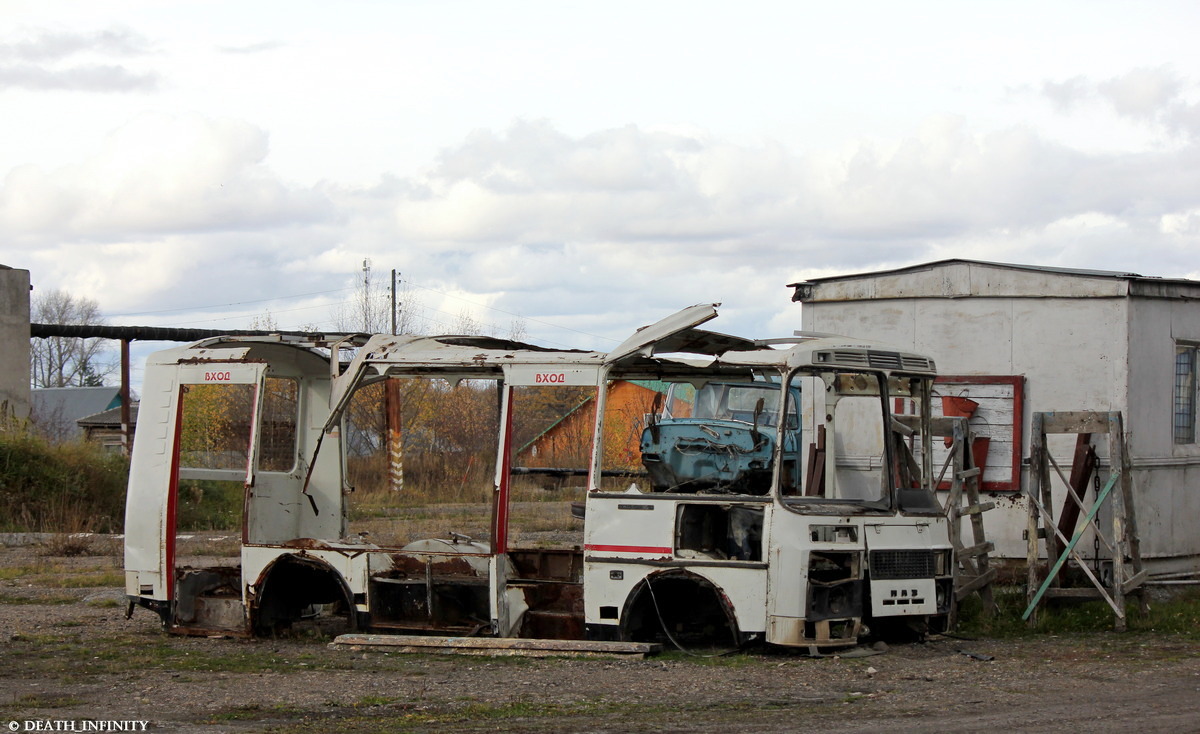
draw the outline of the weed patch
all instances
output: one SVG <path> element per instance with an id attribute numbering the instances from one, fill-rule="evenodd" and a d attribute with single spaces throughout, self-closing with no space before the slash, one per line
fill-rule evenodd
<path id="1" fill-rule="evenodd" d="M 61 708 L 80 705 L 83 701 L 69 696 L 45 696 L 38 694 L 26 694 L 16 698 L 10 702 L 0 703 L 0 710 L 13 711 L 19 711 L 39 709 L 48 709 Z"/>
<path id="2" fill-rule="evenodd" d="M 49 588 L 83 588 L 106 587 L 123 587 L 125 582 L 124 572 L 113 570 L 99 572 L 75 574 L 60 576 L 47 576 L 37 577 L 37 584 Z"/>
<path id="3" fill-rule="evenodd" d="M 0 530 L 16 532 L 120 532 L 123 523 L 125 492 L 128 476 L 128 459 L 120 452 L 109 452 L 97 445 L 81 441 L 55 445 L 32 433 L 19 431 L 0 432 L 0 484 L 5 490 L 5 502 L 0 505 Z"/>
<path id="4" fill-rule="evenodd" d="M 1115 616 L 1111 608 L 1102 600 L 1073 601 L 1057 600 L 1044 601 L 1039 605 L 1037 626 L 1031 627 L 1021 617 L 1027 605 L 1024 589 L 1002 588 L 995 595 L 997 610 L 991 617 L 983 615 L 982 604 L 977 596 L 970 597 L 961 604 L 958 632 L 973 637 L 1014 638 L 1036 635 L 1067 635 L 1105 632 L 1113 629 Z M 1140 612 L 1137 600 L 1133 598 L 1126 600 L 1127 627 L 1130 632 L 1172 633 L 1194 640 L 1200 640 L 1200 592 L 1194 591 L 1176 597 L 1167 602 L 1151 603 L 1148 615 Z"/>
<path id="5" fill-rule="evenodd" d="M 352 705 L 356 707 L 372 707 L 383 706 L 395 703 L 398 699 L 394 697 L 375 695 L 367 695 L 360 698 Z"/>
<path id="6" fill-rule="evenodd" d="M 256 704 L 238 706 L 214 715 L 204 723 L 217 723 L 229 721 L 259 721 L 282 718 L 292 718 L 305 714 L 304 710 L 286 705 L 263 706 Z"/>
<path id="7" fill-rule="evenodd" d="M 47 556 L 70 557 L 108 555 L 112 552 L 112 548 L 106 548 L 92 533 L 60 533 L 53 536 L 43 544 L 42 554 Z"/>
<path id="8" fill-rule="evenodd" d="M 53 595 L 33 597 L 4 593 L 0 593 L 0 604 L 19 605 L 49 605 L 72 604 L 78 601 L 77 597 L 62 595 Z"/>
<path id="9" fill-rule="evenodd" d="M 36 587 L 64 589 L 102 587 L 123 587 L 125 582 L 124 572 L 118 569 L 112 568 L 97 570 L 93 568 L 75 568 L 59 563 L 39 563 L 32 565 L 11 567 L 0 569 L 0 580 L 19 580 Z"/>

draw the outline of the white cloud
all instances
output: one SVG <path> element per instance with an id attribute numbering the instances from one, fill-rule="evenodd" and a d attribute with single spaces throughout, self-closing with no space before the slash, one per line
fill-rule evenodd
<path id="1" fill-rule="evenodd" d="M 1050 100 L 1057 110 L 1064 113 L 1071 111 L 1077 106 L 1095 96 L 1095 89 L 1088 79 L 1080 74 L 1062 82 L 1046 81 L 1042 84 L 1041 93 Z"/>
<path id="2" fill-rule="evenodd" d="M 0 189 L 0 227 L 8 236 L 31 243 L 73 236 L 89 240 L 122 239 L 141 234 L 198 230 L 227 231 L 302 224 L 324 216 L 328 210 L 322 197 L 315 192 L 290 190 L 262 165 L 267 152 L 266 132 L 241 122 L 186 116 L 147 115 L 137 118 L 108 136 L 99 150 L 77 164 L 46 170 L 31 164 L 10 170 Z"/>
<path id="3" fill-rule="evenodd" d="M 364 257 L 371 257 L 379 274 L 395 266 L 417 289 L 412 305 L 432 327 L 449 328 L 463 309 L 501 332 L 516 313 L 576 330 L 568 333 L 531 321 L 530 336 L 580 345 L 581 332 L 615 338 L 656 314 L 696 302 L 726 301 L 723 329 L 754 332 L 794 321 L 785 284 L 805 277 L 894 266 L 952 256 L 1160 273 L 1164 266 L 1190 271 L 1181 241 L 1195 244 L 1200 168 L 1191 164 L 1197 153 L 1087 154 L 1045 139 L 1026 127 L 978 132 L 963 116 L 933 116 L 906 138 L 850 141 L 839 149 L 801 154 L 781 144 L 738 145 L 701 132 L 649 130 L 628 126 L 571 137 L 547 122 L 519 122 L 503 132 L 479 131 L 441 153 L 421 175 L 389 175 L 371 187 L 287 185 L 267 165 L 267 132 L 243 122 L 190 115 L 147 115 L 113 132 L 84 162 L 49 171 L 29 164 L 9 171 L 0 190 L 0 231 L 9 260 L 22 242 L 43 282 L 57 282 L 96 298 L 116 313 L 151 302 L 164 306 L 235 304 L 188 316 L 188 323 L 270 308 L 283 326 L 329 320 L 317 307 L 345 295 L 316 299 L 291 316 L 287 305 L 235 307 L 253 295 L 299 293 L 353 285 Z"/>
<path id="4" fill-rule="evenodd" d="M 1200 133 L 1200 104 L 1195 101 L 1197 88 L 1196 81 L 1181 77 L 1170 64 L 1156 67 L 1139 67 L 1117 76 L 1098 81 L 1079 75 L 1060 82 L 1047 81 L 1042 84 L 1041 93 L 1059 113 L 1081 116 L 1086 112 L 1090 117 L 1079 117 L 1080 124 L 1095 123 L 1099 103 L 1125 120 L 1158 132 L 1194 140 Z M 1160 138 L 1156 146 L 1161 148 L 1164 142 Z"/>
<path id="5" fill-rule="evenodd" d="M 109 59 L 130 59 L 151 53 L 153 48 L 148 39 L 128 29 L 114 28 L 108 30 L 84 32 L 44 29 L 32 29 L 18 36 L 0 40 L 0 90 L 15 88 L 36 91 L 61 91 L 116 92 L 153 91 L 158 88 L 160 81 L 156 73 L 132 69 L 123 64 L 112 63 Z"/>
<path id="6" fill-rule="evenodd" d="M 1171 70 L 1165 67 L 1155 69 L 1139 68 L 1122 76 L 1105 81 L 1097 85 L 1098 92 L 1110 101 L 1118 114 L 1141 119 L 1155 119 L 1166 107 L 1175 102 L 1182 88 L 1181 82 Z"/>
<path id="7" fill-rule="evenodd" d="M 111 28 L 100 31 L 81 32 L 45 29 L 28 30 L 17 38 L 0 41 L 0 61 L 12 58 L 33 62 L 47 62 L 60 60 L 81 54 L 94 53 L 122 57 L 139 56 L 150 52 L 153 47 L 147 38 L 127 28 Z"/>
<path id="8" fill-rule="evenodd" d="M 431 329 L 450 328 L 462 309 L 503 333 L 515 312 L 527 316 L 530 338 L 593 347 L 691 302 L 724 301 L 719 329 L 749 334 L 787 334 L 800 324 L 786 282 L 953 257 L 1137 271 L 1166 277 L 1200 272 L 1200 102 L 1194 2 L 1098 13 L 1087 3 L 1014 4 L 1001 14 L 965 5 L 934 15 L 886 4 L 813 8 L 770 2 L 745 9 L 679 2 L 579 4 L 385 3 L 334 14 L 306 4 L 181 3 L 10 1 L 0 37 L 0 136 L 0 263 L 31 268 L 38 288 L 68 287 L 133 322 L 238 327 L 268 308 L 284 327 L 328 320 L 371 257 L 377 278 L 395 266 L 414 287 L 410 305 Z"/>
<path id="9" fill-rule="evenodd" d="M 1199 206 L 1200 169 L 1190 163 L 1197 153 L 1089 154 L 1046 139 L 1025 126 L 981 133 L 960 116 L 935 116 L 909 136 L 889 141 L 855 141 L 839 150 L 803 155 L 778 144 L 743 146 L 692 131 L 676 133 L 630 126 L 570 137 L 547 122 L 518 122 L 504 132 L 480 131 L 444 151 L 424 173 L 409 178 L 389 177 L 373 188 L 323 188 L 345 225 L 337 246 L 314 253 L 301 269 L 339 271 L 360 252 L 402 270 L 408 279 L 443 290 L 459 287 L 487 305 L 544 319 L 563 317 L 590 333 L 617 334 L 638 315 L 697 302 L 724 299 L 731 320 L 753 331 L 793 319 L 784 284 L 803 277 L 899 266 L 919 260 L 962 257 L 1148 272 L 1188 267 L 1160 224 L 1166 215 Z M 431 295 L 434 311 L 457 313 L 453 306 Z M 555 338 L 535 324 L 530 333 Z"/>
<path id="10" fill-rule="evenodd" d="M 1160 218 L 1160 230 L 1163 234 L 1181 237 L 1193 237 L 1200 236 L 1200 208 L 1193 208 L 1185 211 L 1165 214 Z"/>

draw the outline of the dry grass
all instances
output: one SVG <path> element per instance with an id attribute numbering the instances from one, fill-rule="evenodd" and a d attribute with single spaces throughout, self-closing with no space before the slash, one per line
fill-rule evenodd
<path id="1" fill-rule="evenodd" d="M 416 540 L 428 538 L 450 538 L 452 532 L 490 543 L 493 488 L 489 482 L 463 486 L 452 482 L 444 493 L 420 485 L 398 491 L 376 489 L 372 491 L 357 490 L 349 496 L 350 535 L 368 533 L 363 537 L 379 546 L 399 547 Z M 570 547 L 582 544 L 582 522 L 571 516 L 571 502 L 584 500 L 583 486 L 546 488 L 548 483 L 525 478 L 513 483 L 509 512 L 509 544 L 543 547 Z"/>
<path id="2" fill-rule="evenodd" d="M 122 547 L 121 543 L 118 539 L 106 536 L 89 533 L 58 533 L 51 536 L 42 543 L 41 554 L 47 556 L 56 557 L 111 556 L 119 555 Z"/>
<path id="3" fill-rule="evenodd" d="M 81 564 L 72 562 L 55 562 L 39 559 L 35 563 L 23 565 L 0 568 L 0 580 L 15 581 L 25 586 L 60 589 L 117 587 L 123 587 L 125 580 L 123 571 L 119 568 L 117 559 L 108 559 Z"/>

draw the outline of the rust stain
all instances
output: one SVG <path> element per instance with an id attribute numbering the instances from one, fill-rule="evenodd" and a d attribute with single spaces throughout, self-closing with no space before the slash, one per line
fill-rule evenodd
<path id="1" fill-rule="evenodd" d="M 440 575 L 470 576 L 474 577 L 478 575 L 465 558 L 451 557 L 421 556 L 399 554 L 391 555 L 392 566 L 390 570 L 372 575 L 384 578 L 404 578 L 411 575 L 425 575 L 427 567 L 427 559 L 432 559 L 431 568 L 434 573 Z"/>

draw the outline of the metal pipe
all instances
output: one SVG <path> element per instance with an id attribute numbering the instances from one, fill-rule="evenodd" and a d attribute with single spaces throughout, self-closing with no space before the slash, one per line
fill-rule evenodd
<path id="1" fill-rule="evenodd" d="M 75 338 L 100 338 L 126 340 L 175 341 L 185 342 L 221 336 L 262 336 L 279 335 L 309 337 L 323 337 L 327 334 L 298 331 L 230 330 L 200 329 L 165 327 L 56 324 L 30 323 L 30 338 L 70 337 Z"/>

